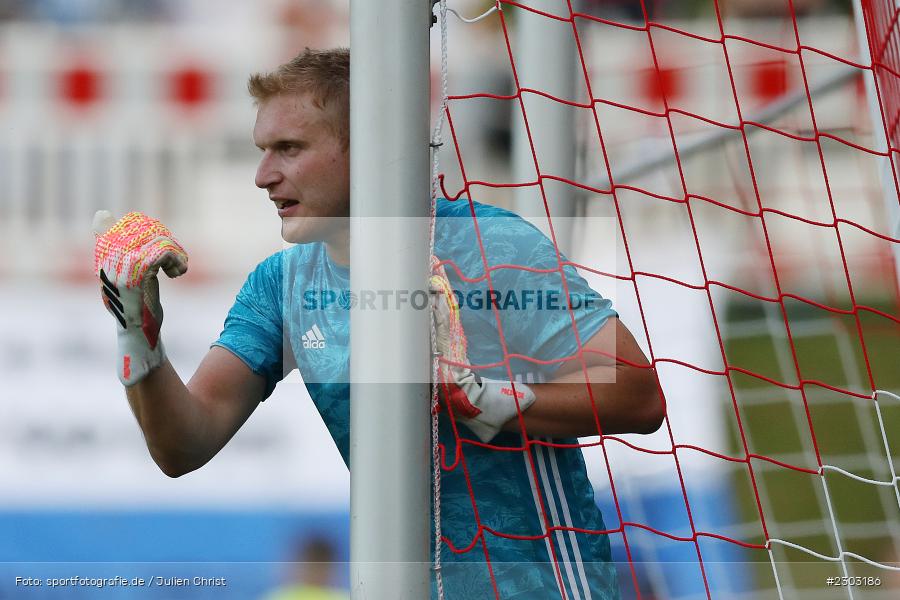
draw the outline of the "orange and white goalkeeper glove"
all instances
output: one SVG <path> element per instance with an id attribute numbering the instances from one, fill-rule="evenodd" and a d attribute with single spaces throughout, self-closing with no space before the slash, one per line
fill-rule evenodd
<path id="1" fill-rule="evenodd" d="M 532 405 L 535 400 L 534 392 L 525 383 L 516 383 L 515 388 L 507 381 L 487 379 L 479 376 L 468 367 L 467 346 L 465 334 L 462 327 L 458 302 L 442 266 L 435 266 L 436 259 L 432 259 L 433 273 L 430 282 L 437 351 L 443 359 L 457 364 L 439 363 L 439 389 L 444 400 L 449 406 L 454 416 L 469 428 L 483 442 L 487 443 L 497 435 L 505 423 Z"/>
<path id="2" fill-rule="evenodd" d="M 165 361 L 165 352 L 159 336 L 163 313 L 159 298 L 158 272 L 161 267 L 169 277 L 176 277 L 186 272 L 188 259 L 187 254 L 165 226 L 158 221 L 138 212 L 130 212 L 116 222 L 108 211 L 101 210 L 94 215 L 93 228 L 96 239 L 94 269 L 100 280 L 102 298 L 105 306 L 117 321 L 118 341 L 117 375 L 124 386 L 131 386 L 142 380 L 152 370 L 160 366 Z"/>

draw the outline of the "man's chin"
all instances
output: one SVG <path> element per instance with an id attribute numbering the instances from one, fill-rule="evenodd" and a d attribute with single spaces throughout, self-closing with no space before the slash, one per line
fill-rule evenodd
<path id="1" fill-rule="evenodd" d="M 305 244 L 315 242 L 323 242 L 331 239 L 334 235 L 336 230 L 347 226 L 347 219 L 342 217 L 282 217 L 281 234 L 282 238 L 285 242 L 295 244 Z"/>
<path id="2" fill-rule="evenodd" d="M 315 235 L 315 230 L 309 226 L 310 224 L 307 220 L 294 217 L 286 217 L 282 219 L 281 230 L 281 237 L 285 242 L 295 244 L 302 244 L 314 242 L 319 240 L 321 236 Z"/>
<path id="3" fill-rule="evenodd" d="M 321 240 L 314 239 L 308 236 L 298 235 L 291 233 L 282 231 L 282 235 L 281 236 L 284 243 L 291 244 L 307 244 Z"/>
<path id="4" fill-rule="evenodd" d="M 308 232 L 304 232 L 301 227 L 292 227 L 283 221 L 281 229 L 281 236 L 284 242 L 294 244 L 301 244 L 308 243 L 315 240 L 310 239 Z"/>

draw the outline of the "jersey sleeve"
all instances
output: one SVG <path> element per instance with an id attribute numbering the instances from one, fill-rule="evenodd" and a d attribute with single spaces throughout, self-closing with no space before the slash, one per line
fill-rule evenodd
<path id="1" fill-rule="evenodd" d="M 227 315 L 222 333 L 213 345 L 225 348 L 242 360 L 253 372 L 265 378 L 266 385 L 263 399 L 268 398 L 277 384 L 284 376 L 284 332 L 282 315 L 283 309 L 282 252 L 271 256 L 257 266 L 249 275 L 236 297 L 234 304 Z"/>
<path id="2" fill-rule="evenodd" d="M 498 241 L 486 250 L 492 271 L 492 281 L 501 294 L 501 302 L 504 307 L 500 312 L 504 336 L 510 353 L 522 354 L 543 361 L 551 361 L 574 355 L 578 349 L 578 339 L 584 344 L 599 331 L 609 318 L 617 316 L 611 302 L 592 289 L 584 278 L 570 264 L 564 267 L 561 275 L 556 250 L 551 240 L 531 224 L 515 215 L 500 220 L 498 230 L 490 233 Z M 548 374 L 557 369 L 560 363 L 537 368 Z M 495 268 L 501 265 L 509 265 L 509 268 Z M 509 301 L 518 301 L 518 307 Z"/>

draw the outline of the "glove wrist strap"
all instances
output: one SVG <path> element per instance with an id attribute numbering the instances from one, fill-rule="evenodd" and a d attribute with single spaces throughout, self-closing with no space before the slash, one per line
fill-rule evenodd
<path id="1" fill-rule="evenodd" d="M 164 347 L 161 338 L 152 350 L 144 339 L 134 340 L 134 336 L 125 331 L 120 331 L 118 342 L 119 351 L 118 356 L 117 374 L 122 384 L 126 387 L 130 387 L 140 382 L 153 370 L 162 365 L 166 358 Z"/>

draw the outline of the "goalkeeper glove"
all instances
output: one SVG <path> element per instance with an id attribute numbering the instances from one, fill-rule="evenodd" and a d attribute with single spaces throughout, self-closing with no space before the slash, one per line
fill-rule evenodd
<path id="1" fill-rule="evenodd" d="M 101 296 L 107 309 L 116 318 L 118 335 L 118 356 L 117 373 L 123 385 L 131 386 L 139 382 L 152 370 L 160 366 L 165 361 L 165 353 L 159 336 L 163 313 L 159 300 L 158 272 L 161 267 L 169 277 L 176 277 L 186 272 L 188 256 L 166 227 L 156 220 L 136 212 L 129 213 L 116 222 L 108 211 L 101 210 L 94 215 L 93 228 L 96 239 L 94 269 L 101 282 Z"/>
<path id="2" fill-rule="evenodd" d="M 487 443 L 497 435 L 504 424 L 517 415 L 518 410 L 525 411 L 536 400 L 533 391 L 524 383 L 516 383 L 514 391 L 510 382 L 482 378 L 466 366 L 468 362 L 465 334 L 462 327 L 458 303 L 442 266 L 435 266 L 437 259 L 432 258 L 434 275 L 430 279 L 436 350 L 445 359 L 457 364 L 439 363 L 440 386 L 445 400 L 454 414 L 483 442 Z"/>

